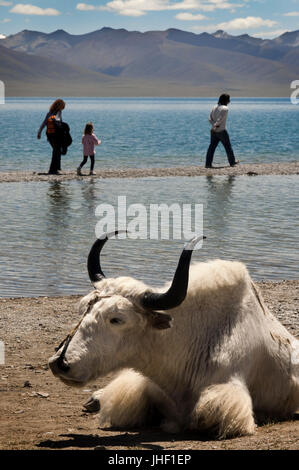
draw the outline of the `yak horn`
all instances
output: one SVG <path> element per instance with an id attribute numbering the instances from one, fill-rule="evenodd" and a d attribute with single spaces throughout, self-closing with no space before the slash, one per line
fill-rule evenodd
<path id="1" fill-rule="evenodd" d="M 207 237 L 199 236 L 200 237 L 195 237 L 189 242 L 185 246 L 180 258 L 173 280 L 172 285 L 166 293 L 158 293 L 146 292 L 143 297 L 141 302 L 143 307 L 150 310 L 170 310 L 180 305 L 184 300 L 187 293 L 189 277 L 189 268 L 193 250 L 201 239 L 205 239 Z"/>
<path id="2" fill-rule="evenodd" d="M 90 279 L 92 283 L 98 282 L 105 278 L 105 274 L 103 272 L 101 268 L 100 257 L 101 252 L 106 242 L 112 237 L 122 233 L 127 233 L 127 231 L 122 230 L 104 234 L 98 239 L 96 241 L 92 247 L 89 254 L 87 263 L 87 267 Z"/>

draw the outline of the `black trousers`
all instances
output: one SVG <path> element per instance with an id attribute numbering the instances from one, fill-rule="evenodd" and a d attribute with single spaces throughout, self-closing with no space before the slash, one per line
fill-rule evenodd
<path id="1" fill-rule="evenodd" d="M 91 161 L 90 171 L 93 171 L 95 162 L 95 157 L 94 155 L 90 155 L 88 156 L 84 156 L 84 158 L 80 165 L 79 164 L 79 168 L 82 168 L 87 162 L 89 156 Z"/>
<path id="2" fill-rule="evenodd" d="M 207 152 L 206 159 L 206 166 L 211 166 L 212 164 L 215 151 L 220 141 L 222 143 L 225 149 L 230 166 L 235 164 L 235 158 L 233 150 L 231 145 L 229 135 L 228 133 L 225 129 L 224 131 L 218 132 L 211 132 L 211 140 L 210 145 Z"/>
<path id="3" fill-rule="evenodd" d="M 57 173 L 58 170 L 61 170 L 61 158 L 62 152 L 60 138 L 59 140 L 55 134 L 49 134 L 47 135 L 49 143 L 52 147 L 53 151 L 52 152 L 52 159 L 51 164 L 49 169 L 49 173 Z"/>

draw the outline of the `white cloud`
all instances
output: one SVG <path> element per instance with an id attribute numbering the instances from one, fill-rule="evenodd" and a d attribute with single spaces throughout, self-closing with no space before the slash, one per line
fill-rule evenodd
<path id="1" fill-rule="evenodd" d="M 180 13 L 175 16 L 176 19 L 184 21 L 194 21 L 206 19 L 206 16 L 199 14 L 186 13 L 188 12 L 184 13 Z"/>
<path id="2" fill-rule="evenodd" d="M 8 6 L 12 5 L 12 2 L 8 1 L 0 0 L 0 6 Z"/>
<path id="3" fill-rule="evenodd" d="M 232 13 L 233 12 L 237 11 L 234 9 L 245 6 L 244 5 L 244 3 L 240 4 L 236 4 L 225 1 L 219 0 L 208 0 L 203 2 L 199 1 L 197 2 L 198 6 L 195 8 L 201 11 L 210 12 L 214 11 L 218 9 L 231 9 Z M 246 1 L 248 0 L 244 0 L 242 1 Z"/>
<path id="4" fill-rule="evenodd" d="M 1 34 L 0 35 L 0 40 L 3 39 L 7 38 L 6 37 L 5 35 Z"/>
<path id="5" fill-rule="evenodd" d="M 195 32 L 207 32 L 212 33 L 218 30 L 224 30 L 227 32 L 235 33 L 233 32 L 239 30 L 245 31 L 249 29 L 254 28 L 258 29 L 262 26 L 270 27 L 278 23 L 270 20 L 265 20 L 261 18 L 257 17 L 249 17 L 245 18 L 240 18 L 226 22 L 215 24 L 209 24 L 202 26 L 195 26 L 191 28 Z M 264 32 L 251 33 L 251 36 L 256 37 L 270 37 L 268 38 L 276 37 L 287 31 L 285 30 L 278 29 Z"/>
<path id="6" fill-rule="evenodd" d="M 129 16 L 140 16 L 144 15 L 148 12 L 153 11 L 185 10 L 209 11 L 213 11 L 217 9 L 229 9 L 243 6 L 245 4 L 236 4 L 221 0 L 183 0 L 179 1 L 167 0 L 112 0 L 105 4 L 107 5 L 100 6 L 83 3 L 78 3 L 75 9 L 82 11 L 90 11 L 101 10 L 108 11 L 122 15 Z"/>
<path id="7" fill-rule="evenodd" d="M 139 9 L 133 8 L 133 4 L 128 6 L 130 7 L 126 8 L 124 2 L 120 1 L 122 2 L 109 2 L 113 4 L 111 7 L 107 5 L 105 6 L 98 6 L 89 4 L 81 3 L 77 4 L 76 9 L 80 11 L 110 11 L 118 13 L 122 15 L 129 16 L 137 16 L 135 17 L 141 16 L 145 14 L 145 12 L 143 9 Z"/>
<path id="8" fill-rule="evenodd" d="M 82 11 L 90 11 L 101 10 L 110 11 L 124 15 L 133 16 L 140 16 L 144 14 L 148 11 L 159 11 L 164 10 L 168 0 L 113 0 L 102 6 L 98 6 L 89 4 L 81 3 L 77 4 L 76 9 Z"/>
<path id="9" fill-rule="evenodd" d="M 245 18 L 237 18 L 227 22 L 219 23 L 217 27 L 219 28 L 217 29 L 230 30 L 245 30 L 253 28 L 258 28 L 263 26 L 270 27 L 271 27 L 277 24 L 277 22 L 259 17 L 253 17 L 249 16 Z"/>
<path id="10" fill-rule="evenodd" d="M 103 7 L 98 7 L 96 6 L 83 3 L 79 3 L 78 5 L 77 3 L 76 9 L 82 11 L 90 11 L 99 10 Z"/>
<path id="11" fill-rule="evenodd" d="M 291 17 L 295 17 L 299 16 L 299 11 L 292 11 L 294 12 L 289 12 L 284 14 L 284 16 Z"/>
<path id="12" fill-rule="evenodd" d="M 40 7 L 29 4 L 17 4 L 9 11 L 12 13 L 28 15 L 50 16 L 57 16 L 61 13 L 57 10 L 52 8 L 40 8 Z"/>
<path id="13" fill-rule="evenodd" d="M 278 29 L 278 30 L 263 32 L 252 34 L 253 37 L 260 38 L 270 38 L 268 39 L 276 38 L 279 36 L 280 36 L 286 32 L 288 31 L 284 29 Z"/>

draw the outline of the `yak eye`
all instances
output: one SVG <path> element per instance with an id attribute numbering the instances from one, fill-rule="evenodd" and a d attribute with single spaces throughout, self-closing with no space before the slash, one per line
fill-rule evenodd
<path id="1" fill-rule="evenodd" d="M 110 321 L 111 324 L 121 324 L 124 322 L 119 318 L 112 318 Z"/>

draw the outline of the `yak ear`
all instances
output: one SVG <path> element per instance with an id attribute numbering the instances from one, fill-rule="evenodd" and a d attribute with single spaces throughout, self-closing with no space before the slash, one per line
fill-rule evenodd
<path id="1" fill-rule="evenodd" d="M 84 300 L 79 303 L 79 313 L 82 315 L 86 315 L 92 308 L 99 299 L 100 297 L 100 295 L 98 291 L 94 290 L 89 294 L 90 298 L 87 302 L 85 301 Z"/>
<path id="2" fill-rule="evenodd" d="M 133 298 L 128 297 L 134 306 L 135 310 L 147 318 L 149 325 L 153 328 L 162 330 L 163 329 L 167 329 L 172 327 L 171 323 L 173 319 L 170 315 L 166 313 L 162 313 L 155 311 L 146 309 L 143 307 Z"/>
<path id="3" fill-rule="evenodd" d="M 152 312 L 149 316 L 149 322 L 152 327 L 156 329 L 160 329 L 161 330 L 171 328 L 172 317 L 170 315 L 163 313 L 164 314 L 157 312 Z"/>

